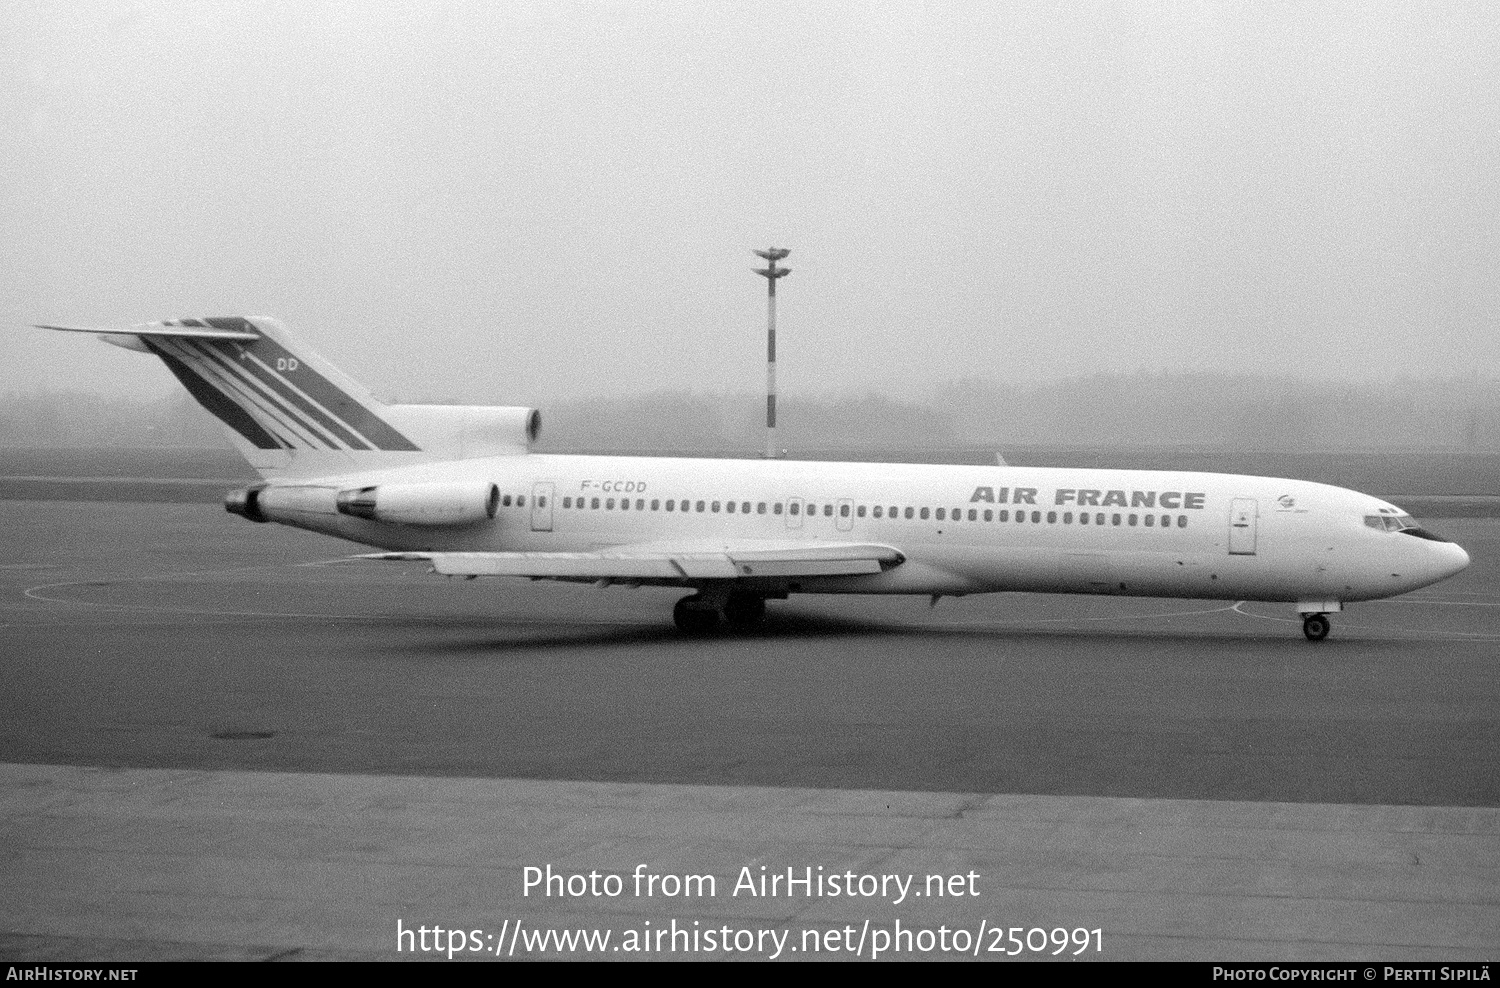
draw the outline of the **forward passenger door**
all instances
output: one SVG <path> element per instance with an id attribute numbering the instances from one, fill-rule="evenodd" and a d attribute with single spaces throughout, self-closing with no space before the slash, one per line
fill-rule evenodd
<path id="1" fill-rule="evenodd" d="M 1252 555 L 1256 553 L 1257 533 L 1256 529 L 1257 513 L 1257 500 L 1237 498 L 1232 500 L 1231 504 L 1228 554 Z"/>

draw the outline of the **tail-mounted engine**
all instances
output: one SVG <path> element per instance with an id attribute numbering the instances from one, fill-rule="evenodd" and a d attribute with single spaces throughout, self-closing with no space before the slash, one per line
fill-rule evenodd
<path id="1" fill-rule="evenodd" d="M 259 500 L 259 496 L 266 486 L 262 484 L 245 489 L 233 491 L 226 495 L 225 502 L 226 511 L 245 518 L 253 522 L 264 523 L 270 520 L 263 512 Z"/>
<path id="2" fill-rule="evenodd" d="M 382 484 L 339 491 L 335 498 L 336 511 L 345 515 L 375 521 L 415 525 L 454 525 L 478 523 L 495 517 L 501 499 L 497 485 L 489 482 L 450 482 L 421 484 Z"/>
<path id="3" fill-rule="evenodd" d="M 393 424 L 415 439 L 423 451 L 444 458 L 461 459 L 526 453 L 538 438 L 541 426 L 539 411 L 524 407 L 409 405 L 390 405 L 384 409 Z"/>

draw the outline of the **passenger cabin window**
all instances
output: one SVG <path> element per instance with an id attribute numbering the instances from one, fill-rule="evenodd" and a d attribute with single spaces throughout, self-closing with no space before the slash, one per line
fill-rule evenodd
<path id="1" fill-rule="evenodd" d="M 941 521 L 945 520 L 946 509 L 942 508 L 937 508 L 935 514 L 936 520 Z M 925 516 L 925 508 L 924 510 L 924 518 Z"/>
<path id="2" fill-rule="evenodd" d="M 919 513 L 920 519 L 925 520 L 929 518 L 930 512 L 928 507 L 922 507 Z"/>
<path id="3" fill-rule="evenodd" d="M 783 512 L 783 506 L 781 502 L 776 502 L 773 506 L 772 511 L 773 515 L 781 515 Z"/>
<path id="4" fill-rule="evenodd" d="M 700 500 L 696 502 L 696 512 L 701 513 L 705 511 L 706 503 L 705 501 Z"/>

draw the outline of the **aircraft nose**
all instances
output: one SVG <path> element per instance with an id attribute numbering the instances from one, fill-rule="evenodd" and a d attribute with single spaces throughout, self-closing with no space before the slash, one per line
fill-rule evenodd
<path id="1" fill-rule="evenodd" d="M 1443 543 L 1436 546 L 1435 571 L 1434 576 L 1438 579 L 1445 579 L 1454 575 L 1467 568 L 1470 563 L 1470 556 L 1462 547 L 1455 543 Z"/>

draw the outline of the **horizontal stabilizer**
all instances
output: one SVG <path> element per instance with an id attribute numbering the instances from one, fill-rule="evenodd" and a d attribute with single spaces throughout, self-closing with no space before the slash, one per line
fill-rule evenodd
<path id="1" fill-rule="evenodd" d="M 37 324 L 36 328 L 60 331 L 86 333 L 100 335 L 121 335 L 175 338 L 252 341 L 260 338 L 259 334 L 245 331 L 220 329 L 207 326 L 191 326 L 180 323 L 152 323 L 125 327 L 87 327 Z"/>
<path id="2" fill-rule="evenodd" d="M 687 582 L 714 579 L 779 578 L 872 574 L 905 561 L 899 550 L 884 545 L 810 544 L 803 546 L 768 549 L 737 549 L 715 552 L 661 548 L 578 553 L 560 552 L 398 552 L 367 554 L 359 558 L 386 561 L 427 561 L 438 574 L 457 576 L 504 576 L 563 579 L 649 579 Z"/>

